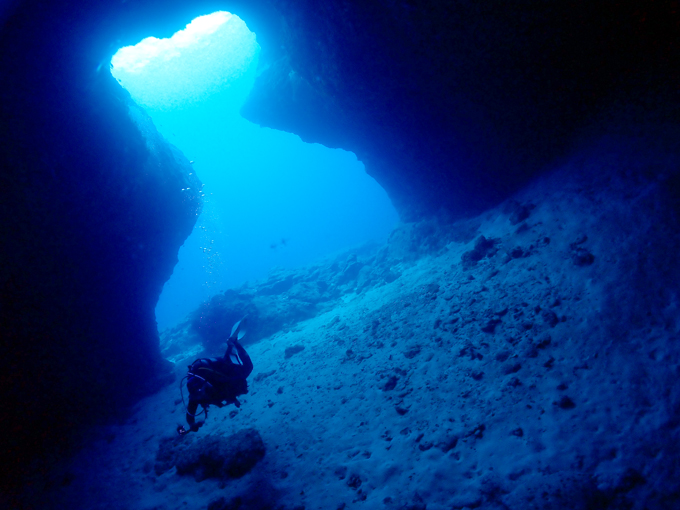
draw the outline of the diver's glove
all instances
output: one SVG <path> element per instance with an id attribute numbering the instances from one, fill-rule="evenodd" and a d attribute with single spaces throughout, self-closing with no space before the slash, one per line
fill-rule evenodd
<path id="1" fill-rule="evenodd" d="M 198 432 L 201 426 L 205 425 L 205 421 L 203 421 L 196 423 L 192 424 L 188 430 L 184 427 L 185 426 L 179 425 L 177 428 L 177 433 L 180 435 L 184 435 L 190 432 Z"/>

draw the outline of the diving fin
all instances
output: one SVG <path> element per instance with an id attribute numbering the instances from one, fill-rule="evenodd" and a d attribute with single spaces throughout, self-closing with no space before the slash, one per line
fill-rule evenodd
<path id="1" fill-rule="evenodd" d="M 246 315 L 232 327 L 231 333 L 229 339 L 238 339 L 239 341 L 245 336 L 246 332 L 246 321 L 247 315 Z"/>

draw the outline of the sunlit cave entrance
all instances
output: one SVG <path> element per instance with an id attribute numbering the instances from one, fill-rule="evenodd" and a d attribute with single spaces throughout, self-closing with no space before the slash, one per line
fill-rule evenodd
<path id="1" fill-rule="evenodd" d="M 194 171 L 203 184 L 203 210 L 192 233 L 179 251 L 179 261 L 164 288 L 156 310 L 159 331 L 172 326 L 213 295 L 246 282 L 264 278 L 271 269 L 297 267 L 348 248 L 385 239 L 397 221 L 397 215 L 383 189 L 366 172 L 353 153 L 302 142 L 298 136 L 257 126 L 242 118 L 239 112 L 258 74 L 259 46 L 255 35 L 238 16 L 225 12 L 217 12 L 196 19 L 169 39 L 146 38 L 135 46 L 122 48 L 111 58 L 112 74 L 151 117 L 159 132 L 193 161 Z"/>

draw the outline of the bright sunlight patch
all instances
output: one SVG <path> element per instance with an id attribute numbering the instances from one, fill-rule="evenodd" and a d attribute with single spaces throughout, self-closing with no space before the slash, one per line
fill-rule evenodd
<path id="1" fill-rule="evenodd" d="M 151 109 L 162 110 L 177 109 L 203 101 L 209 96 L 222 90 L 249 71 L 254 72 L 254 64 L 260 49 L 255 36 L 239 17 L 227 12 L 221 11 L 194 19 L 191 23 L 168 39 L 146 38 L 136 45 L 122 48 L 111 58 L 112 74 L 130 93 L 137 103 Z"/>

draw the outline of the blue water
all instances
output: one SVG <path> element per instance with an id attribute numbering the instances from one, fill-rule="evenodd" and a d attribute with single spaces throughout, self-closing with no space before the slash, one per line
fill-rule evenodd
<path id="1" fill-rule="evenodd" d="M 147 40 L 141 44 L 153 55 L 125 63 L 114 57 L 112 73 L 151 116 L 158 130 L 192 161 L 195 173 L 204 184 L 204 206 L 193 232 L 179 251 L 179 261 L 170 280 L 166 283 L 156 309 L 159 331 L 180 321 L 203 301 L 220 292 L 248 281 L 263 278 L 274 267 L 295 268 L 326 255 L 369 241 L 383 241 L 399 219 L 383 189 L 365 173 L 363 166 L 352 153 L 303 142 L 295 135 L 260 127 L 245 120 L 238 113 L 256 77 L 259 51 L 255 36 L 238 17 L 224 14 L 216 22 L 206 18 L 199 19 L 212 33 L 191 36 L 184 32 L 175 35 L 178 42 Z"/>

